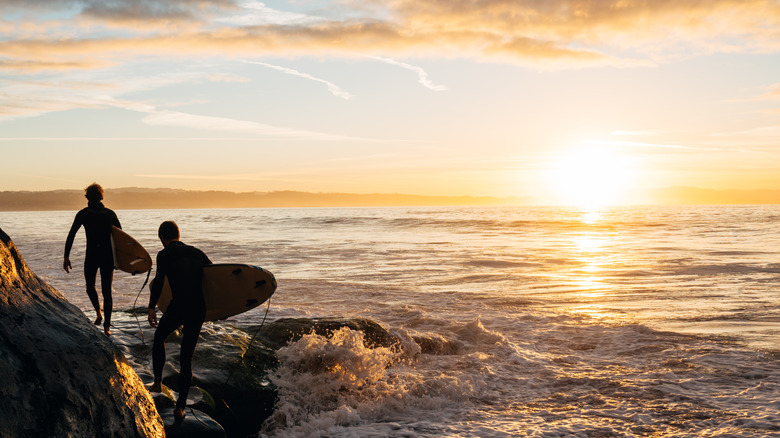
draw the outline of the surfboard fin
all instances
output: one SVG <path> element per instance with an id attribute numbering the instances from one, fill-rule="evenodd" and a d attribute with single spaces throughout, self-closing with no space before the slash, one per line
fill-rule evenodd
<path id="1" fill-rule="evenodd" d="M 266 284 L 267 283 L 266 280 L 259 280 L 258 282 L 257 280 L 254 286 L 256 288 L 258 288 Z"/>

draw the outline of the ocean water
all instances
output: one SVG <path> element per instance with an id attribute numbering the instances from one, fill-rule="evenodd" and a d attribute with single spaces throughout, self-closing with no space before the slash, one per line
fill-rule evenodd
<path id="1" fill-rule="evenodd" d="M 160 221 L 173 219 L 181 226 L 182 240 L 200 247 L 215 261 L 257 264 L 274 272 L 280 286 L 270 302 L 268 317 L 363 317 L 375 320 L 404 341 L 398 350 L 364 348 L 360 332 L 342 331 L 327 339 L 312 334 L 280 351 L 280 369 L 271 379 L 279 389 L 279 405 L 263 431 L 266 436 L 335 437 L 669 436 L 780 437 L 780 293 L 780 206 L 628 207 L 589 212 L 565 208 L 479 207 L 179 210 L 116 211 L 124 228 L 154 254 L 162 248 L 155 234 Z M 80 231 L 71 257 L 75 271 L 68 275 L 61 269 L 64 241 L 75 212 L 2 212 L 0 227 L 11 236 L 32 269 L 91 317 L 91 307 L 84 291 L 82 270 L 84 234 Z M 116 272 L 114 286 L 115 309 L 133 306 L 145 278 Z M 264 306 L 220 324 L 256 325 L 264 318 Z M 145 305 L 149 293 L 144 289 L 137 304 Z"/>

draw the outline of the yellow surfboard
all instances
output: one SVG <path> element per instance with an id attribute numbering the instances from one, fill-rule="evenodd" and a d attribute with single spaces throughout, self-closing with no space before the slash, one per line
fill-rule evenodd
<path id="1" fill-rule="evenodd" d="M 204 267 L 202 285 L 206 309 L 206 321 L 221 320 L 250 310 L 264 303 L 276 291 L 277 283 L 272 273 L 260 267 L 246 264 L 212 264 Z M 161 311 L 165 312 L 172 298 L 170 287 L 166 278 L 164 282 L 162 292 L 157 304 Z"/>
<path id="2" fill-rule="evenodd" d="M 152 263 L 152 258 L 139 242 L 123 231 L 115 226 L 112 226 L 111 240 L 114 258 L 114 268 L 133 274 L 145 273 L 151 269 Z"/>

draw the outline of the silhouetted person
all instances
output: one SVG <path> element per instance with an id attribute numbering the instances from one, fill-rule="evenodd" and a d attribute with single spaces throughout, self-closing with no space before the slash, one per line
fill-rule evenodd
<path id="1" fill-rule="evenodd" d="M 165 248 L 158 253 L 156 262 L 157 270 L 152 284 L 148 312 L 148 320 L 151 326 L 156 327 L 152 352 L 153 360 L 154 384 L 148 389 L 155 392 L 161 392 L 162 373 L 165 362 L 165 341 L 168 335 L 183 324 L 183 336 L 181 345 L 178 387 L 179 395 L 174 413 L 175 420 L 184 419 L 186 402 L 192 378 L 192 359 L 206 311 L 202 288 L 202 267 L 212 264 L 208 257 L 200 250 L 181 242 L 178 226 L 172 220 L 161 223 L 157 234 Z M 158 325 L 155 308 L 163 287 L 166 276 L 170 286 L 172 298 Z"/>
<path id="2" fill-rule="evenodd" d="M 115 213 L 103 205 L 103 189 L 99 184 L 93 183 L 85 189 L 85 196 L 88 201 L 88 206 L 77 213 L 66 240 L 64 255 L 63 269 L 69 273 L 72 267 L 69 255 L 77 232 L 82 225 L 85 230 L 87 243 L 84 264 L 84 273 L 87 293 L 96 313 L 95 325 L 99 325 L 103 320 L 96 288 L 96 277 L 99 269 L 101 280 L 101 290 L 105 315 L 104 328 L 105 335 L 110 335 L 110 327 L 112 308 L 112 287 L 114 260 L 111 238 L 112 225 L 121 228 L 120 223 Z"/>

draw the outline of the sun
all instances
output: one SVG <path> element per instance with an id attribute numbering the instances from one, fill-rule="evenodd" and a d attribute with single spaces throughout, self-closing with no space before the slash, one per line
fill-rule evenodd
<path id="1" fill-rule="evenodd" d="M 555 193 L 561 204 L 577 206 L 587 210 L 596 210 L 605 206 L 626 203 L 625 195 L 632 186 L 636 178 L 637 169 L 630 157 L 624 155 L 612 148 L 600 147 L 582 147 L 561 157 L 555 162 L 550 175 Z"/>

